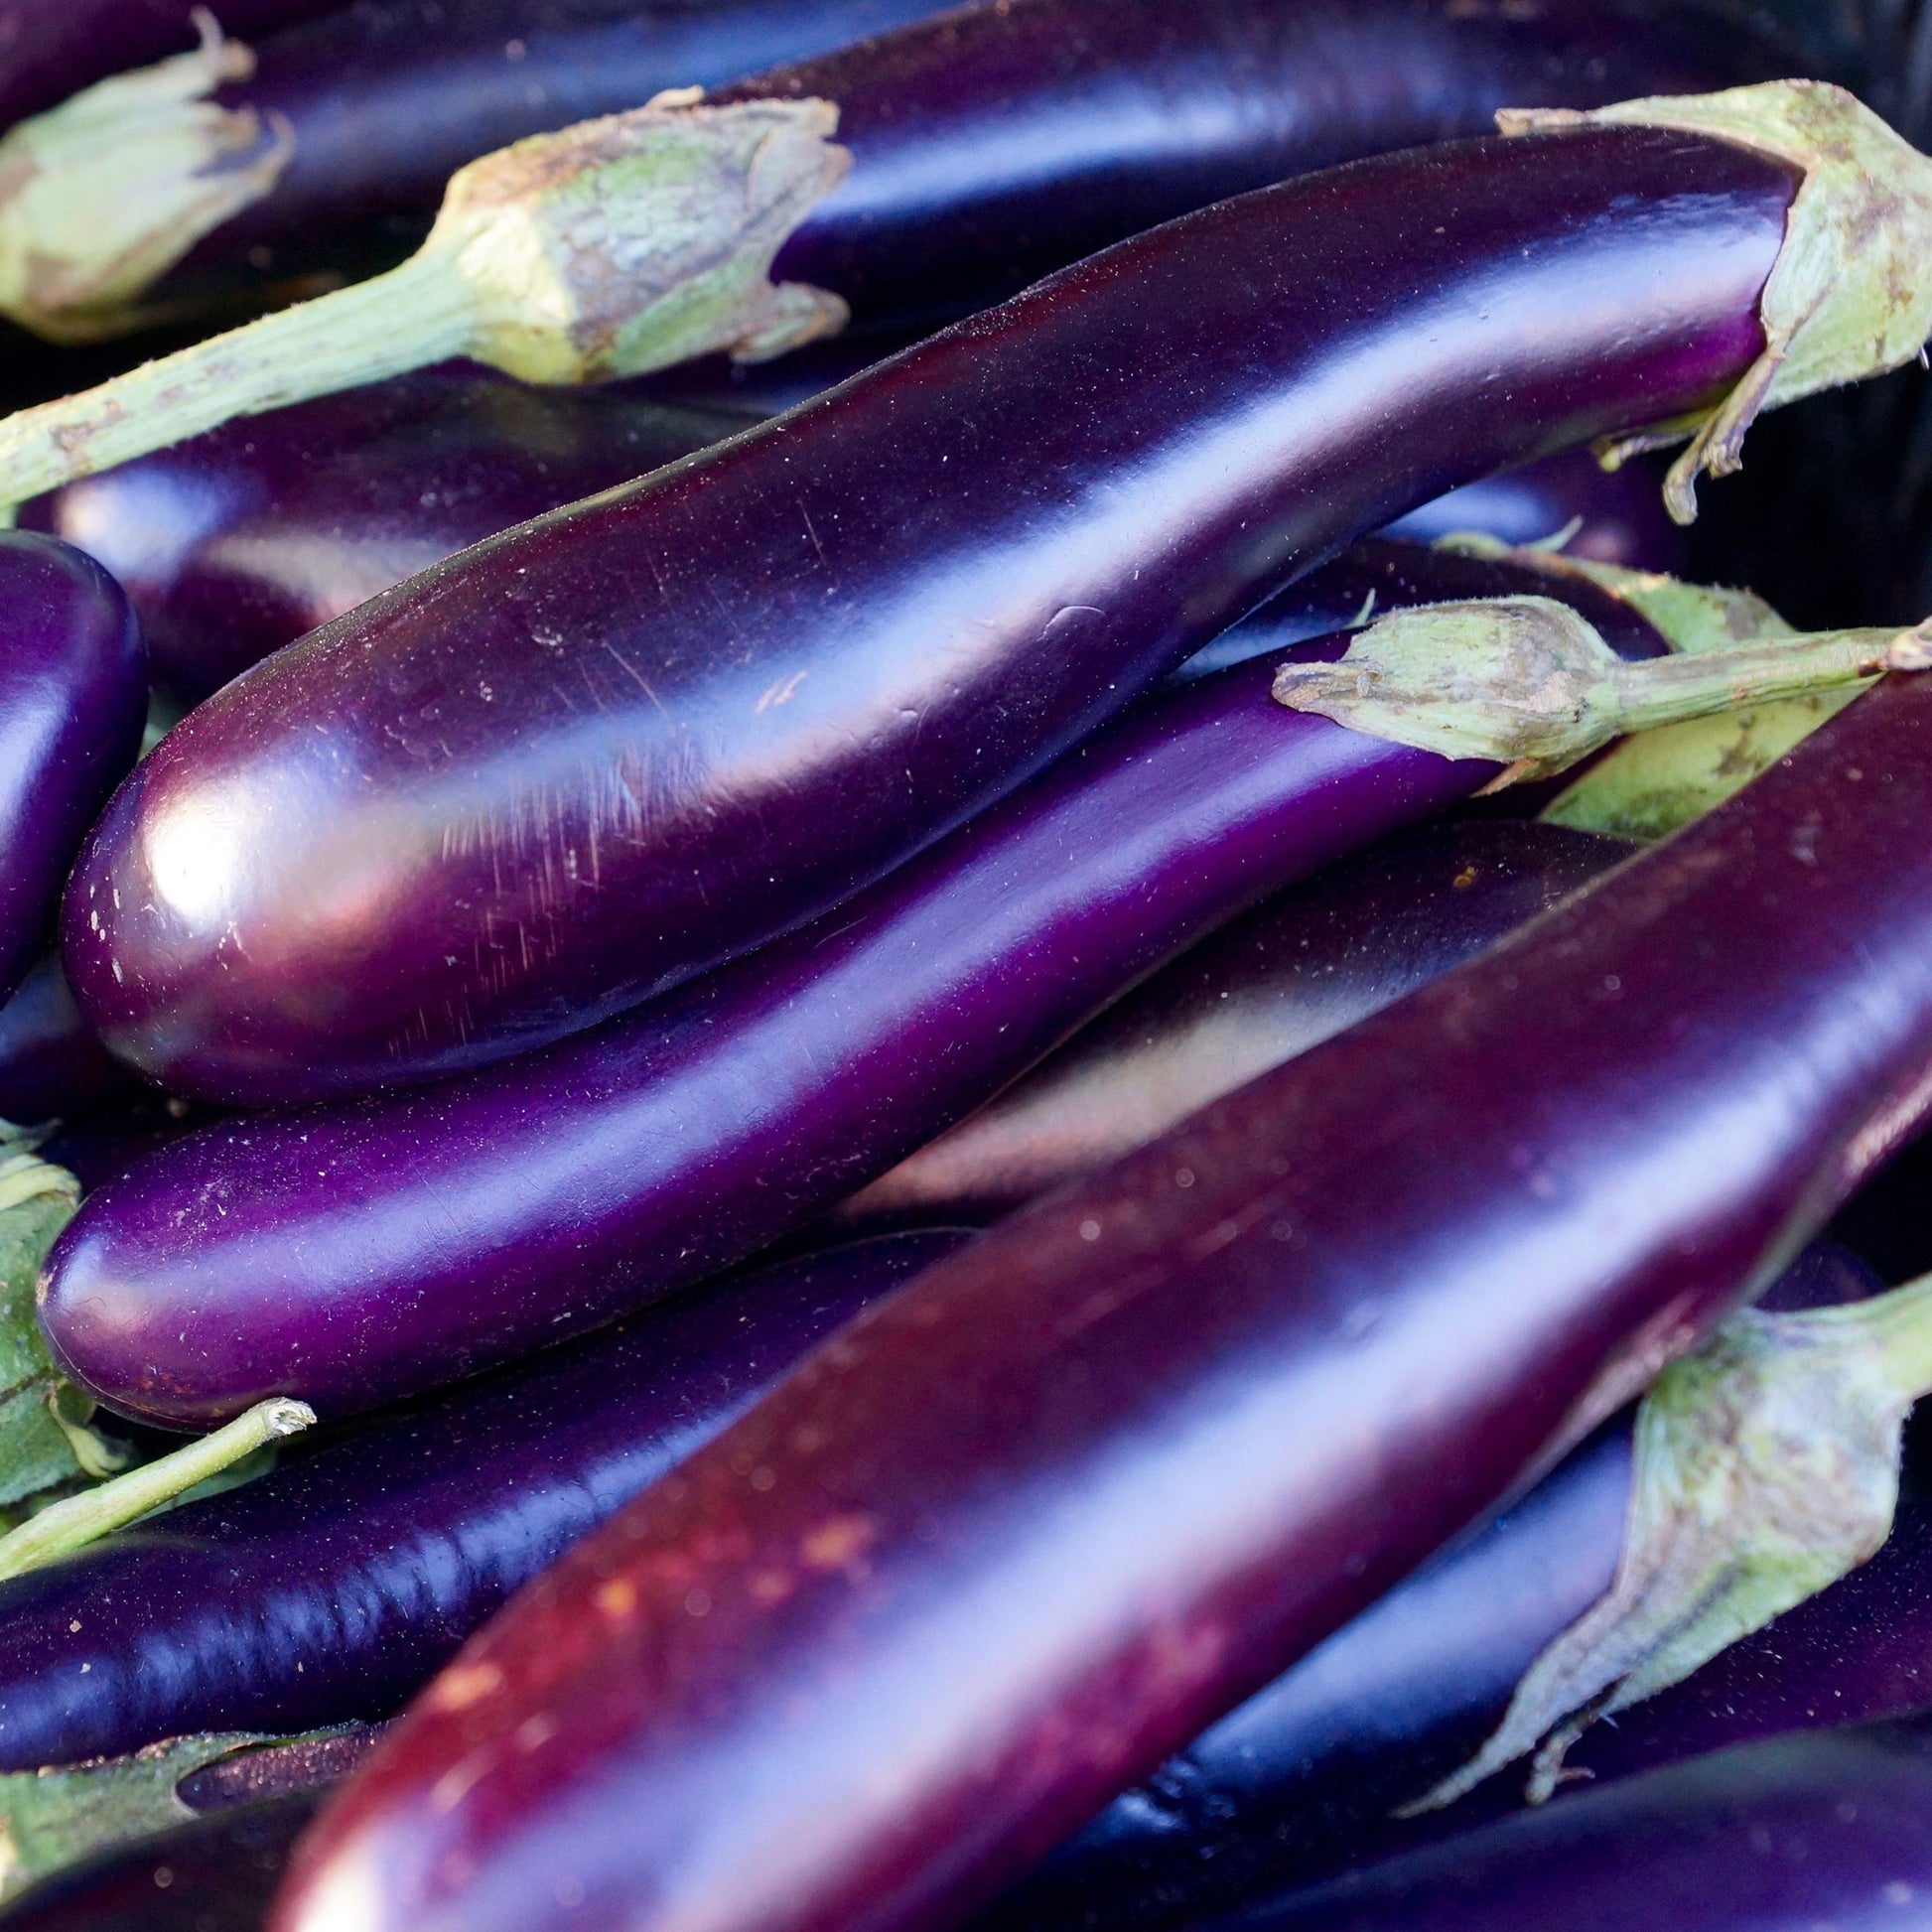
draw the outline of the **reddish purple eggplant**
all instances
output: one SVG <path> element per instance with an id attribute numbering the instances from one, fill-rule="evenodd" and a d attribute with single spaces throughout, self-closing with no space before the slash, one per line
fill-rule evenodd
<path id="1" fill-rule="evenodd" d="M 125 1096 L 142 1090 L 133 1076 L 107 1053 L 75 1008 L 57 955 L 48 952 L 31 967 L 10 999 L 0 1004 L 0 1119 L 26 1126 L 72 1115 L 116 1095 Z"/>
<path id="2" fill-rule="evenodd" d="M 1932 1049 L 1932 851 L 1914 834 L 1932 808 L 1932 684 L 1893 678 L 1854 704 L 1743 792 L 1489 952 L 1208 1108 L 1149 1147 L 1008 1220 L 841 1332 L 745 1417 L 586 1541 L 470 1644 L 318 1820 L 277 1928 L 568 1924 L 569 1895 L 609 1921 L 702 1932 L 939 1924 L 969 1908 L 1527 1480 L 1777 1269 L 1926 1109 Z"/>
<path id="3" fill-rule="evenodd" d="M 926 1230 L 854 1242 L 719 1285 L 674 1307 L 555 1350 L 341 1439 L 285 1454 L 281 1467 L 240 1488 L 178 1509 L 0 1586 L 0 1767 L 13 1770 L 125 1753 L 164 1737 L 200 1731 L 291 1731 L 390 1716 L 508 1594 L 749 1404 L 803 1352 L 875 1299 L 966 1239 L 958 1230 Z"/>
<path id="4" fill-rule="evenodd" d="M 74 485 L 30 508 L 21 521 L 74 541 L 116 575 L 139 613 L 156 680 L 197 701 L 265 655 L 429 565 L 542 512 L 624 482 L 746 428 L 751 418 L 719 409 L 658 403 L 630 390 L 537 391 L 462 364 L 451 364 L 251 419 Z"/>
<path id="5" fill-rule="evenodd" d="M 110 75 L 196 46 L 198 0 L 66 0 L 54 6 L 43 0 L 10 0 L 0 11 L 0 130 L 27 116 L 50 108 L 81 88 Z M 343 0 L 221 0 L 221 25 L 236 35 L 268 33 L 336 9 Z"/>
<path id="6" fill-rule="evenodd" d="M 521 137 L 642 104 L 667 87 L 710 86 L 715 101 L 819 98 L 832 102 L 852 175 L 802 214 L 778 264 L 782 277 L 829 291 L 873 328 L 931 327 L 994 301 L 1079 256 L 1207 203 L 1362 155 L 1489 131 L 1498 107 L 1590 106 L 1643 94 L 1696 92 L 1800 70 L 1791 52 L 1724 13 L 1615 0 L 1579 0 L 1505 18 L 1434 0 L 1380 0 L 1343 9 L 1321 0 L 1214 0 L 1180 12 L 1152 0 L 1019 0 L 924 20 L 932 0 L 850 0 L 817 9 L 754 0 L 697 9 L 632 0 L 379 0 L 261 43 L 249 73 L 178 108 L 183 125 L 153 162 L 132 142 L 122 200 L 150 206 L 131 226 L 84 218 L 103 177 L 97 151 L 112 104 L 96 100 L 73 135 L 55 116 L 26 130 L 45 207 L 7 293 L 12 312 L 54 335 L 99 331 L 256 282 L 398 259 L 425 236 L 449 176 L 464 163 Z M 202 242 L 150 292 L 141 287 L 200 234 Z"/>
<path id="7" fill-rule="evenodd" d="M 50 1261 L 42 1292 L 42 1320 L 65 1367 L 118 1410 L 179 1427 L 204 1427 L 286 1385 L 328 1415 L 395 1398 L 631 1310 L 761 1248 L 891 1166 L 982 1102 L 1135 981 L 1262 897 L 1393 829 L 1468 794 L 1498 767 L 1400 748 L 1274 705 L 1275 662 L 1256 660 L 1168 691 L 847 906 L 743 960 L 581 1037 L 419 1093 L 329 1104 L 216 1126 L 142 1166 L 88 1202 Z M 1477 589 L 1549 588 L 1541 571 L 1386 543 L 1349 560 L 1398 602 Z M 1631 608 L 1583 582 L 1573 588 L 1631 655 L 1659 651 L 1662 640 Z M 1399 554 L 1399 569 L 1371 569 L 1376 553 Z"/>
<path id="8" fill-rule="evenodd" d="M 1781 245 L 1795 171 L 1728 142 L 1629 126 L 1447 145 L 1336 170 L 1216 206 L 1090 260 L 717 449 L 489 541 L 380 597 L 220 692 L 168 737 L 112 802 L 77 870 L 65 920 L 66 965 L 82 1008 L 113 1050 L 162 1083 L 211 1099 L 288 1100 L 458 1071 L 562 1036 L 822 912 L 1023 779 L 1284 583 L 1349 539 L 1458 483 L 1605 431 L 1709 405 L 1764 352 L 1756 299 Z"/>
<path id="9" fill-rule="evenodd" d="M 847 1222 L 903 1215 L 992 1219 L 1140 1146 L 1192 1112 L 1485 949 L 1634 850 L 1624 842 L 1521 820 L 1467 820 L 1430 826 L 1381 842 L 1270 900 L 1193 948 L 1130 993 L 1005 1092 L 840 1205 L 838 1217 Z"/>
<path id="10" fill-rule="evenodd" d="M 138 627 L 123 594 L 97 563 L 69 545 L 29 532 L 0 532 L 0 1000 L 14 992 L 46 939 L 69 866 L 95 813 L 138 754 L 147 706 L 146 676 Z"/>
<path id="11" fill-rule="evenodd" d="M 1648 1932 L 1661 1925 L 1696 1927 L 1701 1932 L 1793 1932 L 1794 1928 L 1912 1927 L 1922 1922 L 1922 1900 L 1932 1888 L 1932 1725 L 1921 1723 L 1863 1726 L 1736 1747 L 1503 1821 L 1218 1921 L 1235 1932 Z"/>
<path id="12" fill-rule="evenodd" d="M 974 1932 L 1064 1932 L 1069 1926 L 1157 1932 L 1221 1916 L 1250 1899 L 1323 1877 L 1520 1805 L 1522 1776 L 1502 1777 L 1453 1809 L 1403 1821 L 1391 1816 L 1467 1758 L 1493 1726 L 1530 1661 L 1609 1588 L 1624 1538 L 1632 1467 L 1629 1418 L 1608 1425 L 1503 1516 L 1417 1573 L 1105 1810 L 974 1921 Z M 1932 1690 L 1911 1672 L 1932 1646 L 1932 1510 L 1907 1501 L 1892 1539 L 1871 1564 L 1738 1644 L 1689 1679 L 1587 1733 L 1572 1759 L 1595 1778 L 1626 1774 L 1763 1734 L 1932 1710 Z M 1767 1291 L 1759 1306 L 1789 1310 L 1861 1299 L 1876 1291 L 1877 1279 L 1847 1251 L 1819 1243 Z"/>

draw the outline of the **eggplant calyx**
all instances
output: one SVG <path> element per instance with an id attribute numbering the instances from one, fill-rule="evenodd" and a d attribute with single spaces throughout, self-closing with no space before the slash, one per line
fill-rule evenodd
<path id="1" fill-rule="evenodd" d="M 777 250 L 810 207 L 850 170 L 851 153 L 832 142 L 837 106 L 812 98 L 700 105 L 682 91 L 629 111 L 527 139 L 471 163 L 453 177 L 432 234 L 413 257 L 383 274 L 279 311 L 78 392 L 0 420 L 0 508 L 193 437 L 226 422 L 467 354 L 528 381 L 570 384 L 637 373 L 724 348 L 747 360 L 772 355 L 843 327 L 847 312 L 840 298 L 802 284 L 772 284 L 767 273 Z"/>
<path id="2" fill-rule="evenodd" d="M 251 106 L 229 108 L 207 98 L 220 84 L 249 78 L 256 63 L 248 47 L 223 37 L 210 14 L 198 9 L 199 49 L 108 79 L 12 128 L 0 142 L 0 312 L 53 343 L 80 343 L 120 335 L 149 321 L 138 299 L 205 236 L 274 189 L 294 151 L 294 133 L 278 114 L 265 118 Z"/>
<path id="3" fill-rule="evenodd" d="M 1356 634 L 1338 662 L 1285 664 L 1272 687 L 1278 703 L 1321 714 L 1352 730 L 1450 758 L 1490 760 L 1506 767 L 1490 788 L 1561 771 L 1621 734 L 1853 682 L 1888 669 L 1917 670 L 1932 664 L 1932 631 L 1853 630 L 1768 638 L 1639 662 L 1621 660 L 1578 612 L 1550 598 L 1521 597 L 1439 605 L 1395 612 Z"/>
<path id="4" fill-rule="evenodd" d="M 1541 1804 L 1562 1782 L 1564 1756 L 1588 1725 L 1668 1688 L 1734 1642 L 1821 1590 L 1874 1554 L 1889 1534 L 1897 1497 L 1901 1426 L 1916 1397 L 1932 1389 L 1932 1277 L 1865 1302 L 1796 1312 L 1739 1311 L 1658 1378 L 1638 1411 L 1631 1495 L 1618 1569 L 1610 1591 L 1541 1653 L 1521 1680 L 1502 1722 L 1475 1757 L 1397 1815 L 1410 1816 L 1449 1805 L 1498 1770 L 1534 1751 L 1526 1798 Z"/>
<path id="5" fill-rule="evenodd" d="M 79 1493 L 52 1503 L 0 1538 L 0 1581 L 66 1557 L 104 1535 L 181 1501 L 190 1490 L 214 1481 L 266 1447 L 314 1425 L 316 1414 L 307 1404 L 287 1398 L 271 1398 L 257 1404 L 220 1429 L 180 1449 Z"/>
<path id="6" fill-rule="evenodd" d="M 1900 366 L 1917 354 L 1932 331 L 1932 278 L 1923 267 L 1932 257 L 1932 164 L 1855 97 L 1833 83 L 1796 79 L 1759 83 L 1709 94 L 1642 98 L 1592 110 L 1503 110 L 1497 124 L 1509 136 L 1591 125 L 1645 126 L 1709 135 L 1762 153 L 1800 170 L 1803 179 L 1787 215 L 1785 238 L 1758 303 L 1766 347 L 1722 404 L 1696 424 L 1668 425 L 1608 444 L 1605 462 L 1691 434 L 1665 483 L 1665 504 L 1680 524 L 1695 519 L 1695 480 L 1705 471 L 1718 478 L 1740 468 L 1742 439 L 1758 411 Z"/>

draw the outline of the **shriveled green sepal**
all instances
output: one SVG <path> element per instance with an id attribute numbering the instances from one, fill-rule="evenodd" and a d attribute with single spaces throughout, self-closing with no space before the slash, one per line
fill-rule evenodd
<path id="1" fill-rule="evenodd" d="M 1932 1279 L 1866 1302 L 1789 1314 L 1745 1310 L 1728 1318 L 1706 1345 L 1664 1370 L 1638 1412 L 1631 1497 L 1618 1569 L 1610 1592 L 1544 1650 L 1522 1679 L 1500 1725 L 1472 1760 L 1403 1811 L 1407 1816 L 1448 1805 L 1499 1770 L 1534 1752 L 1525 1794 L 1533 1804 L 1547 1800 L 1561 1780 L 1564 1756 L 1587 1726 L 1678 1682 L 1732 1643 L 1819 1591 L 1875 1553 L 1889 1533 L 1896 1502 L 1902 1422 L 1916 1397 L 1932 1386 Z"/>
<path id="2" fill-rule="evenodd" d="M 1558 772 L 1621 734 L 1852 682 L 1887 669 L 1932 668 L 1932 631 L 1859 630 L 1759 640 L 1639 662 L 1621 660 L 1578 612 L 1552 598 L 1518 597 L 1429 606 L 1394 613 L 1355 635 L 1339 662 L 1286 664 L 1277 675 L 1273 695 L 1290 708 L 1319 713 L 1353 730 L 1451 758 L 1494 761 L 1506 767 L 1496 785 Z"/>
<path id="3" fill-rule="evenodd" d="M 417 254 L 387 273 L 294 306 L 141 366 L 92 389 L 22 411 L 0 423 L 0 505 L 6 506 L 246 416 L 466 355 L 537 383 L 577 383 L 636 374 L 717 350 L 758 360 L 842 329 L 848 313 L 838 296 L 803 284 L 770 282 L 774 255 L 803 217 L 850 170 L 850 152 L 833 142 L 838 108 L 815 97 L 706 105 L 686 89 L 632 110 L 527 139 L 473 162 L 453 176 L 434 229 Z"/>
<path id="4" fill-rule="evenodd" d="M 255 68 L 249 48 L 222 37 L 210 13 L 197 10 L 202 45 L 195 51 L 101 81 L 53 109 L 17 124 L 0 139 L 0 313 L 53 342 L 77 343 L 118 335 L 156 319 L 140 298 L 202 238 L 273 190 L 294 151 L 294 133 L 279 116 L 264 117 L 251 107 L 228 108 L 208 98 L 221 84 L 247 78 Z"/>
<path id="5" fill-rule="evenodd" d="M 1497 119 L 1505 135 L 1535 134 L 1588 125 L 1657 127 L 1716 136 L 1801 169 L 1803 182 L 1788 213 L 1784 242 L 1759 302 L 1766 348 L 1724 402 L 1700 423 L 1667 425 L 1610 443 L 1606 462 L 1690 436 L 1666 481 L 1665 501 L 1679 523 L 1694 520 L 1696 478 L 1730 474 L 1740 466 L 1742 438 L 1759 411 L 1900 366 L 1917 354 L 1932 329 L 1932 164 L 1848 91 L 1827 82 L 1795 79 L 1765 82 L 1705 95 L 1648 97 L 1587 111 L 1555 109 L 1503 110 Z"/>

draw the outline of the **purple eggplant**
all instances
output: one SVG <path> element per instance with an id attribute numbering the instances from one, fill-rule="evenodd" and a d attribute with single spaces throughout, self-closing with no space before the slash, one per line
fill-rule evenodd
<path id="1" fill-rule="evenodd" d="M 1463 820 L 1429 826 L 1386 840 L 1275 897 L 1196 946 L 1121 1000 L 1001 1095 L 841 1204 L 837 1218 L 850 1223 L 905 1215 L 989 1219 L 1013 1210 L 1068 1178 L 1106 1165 L 1201 1107 L 1477 954 L 1634 850 L 1625 842 L 1521 820 Z"/>
<path id="2" fill-rule="evenodd" d="M 112 1096 L 125 1096 L 142 1091 L 132 1075 L 109 1055 L 77 1012 L 56 954 L 47 953 L 33 965 L 11 997 L 0 1004 L 0 1119 L 27 1126 L 83 1111 Z"/>
<path id="3" fill-rule="evenodd" d="M 718 1285 L 697 1298 L 560 1348 L 337 1441 L 290 1452 L 271 1474 L 103 1540 L 70 1558 L 0 1585 L 0 1768 L 21 1769 L 125 1753 L 163 1737 L 201 1731 L 285 1732 L 390 1716 L 511 1591 L 739 1412 L 801 1353 L 890 1288 L 962 1243 L 961 1231 L 932 1229 L 854 1242 Z"/>
<path id="4" fill-rule="evenodd" d="M 1660 1925 L 1695 1927 L 1701 1932 L 1792 1932 L 1793 1928 L 1912 1927 L 1922 1922 L 1922 1901 L 1932 1887 L 1932 1725 L 1920 1723 L 1863 1726 L 1740 1746 L 1491 1825 L 1219 1921 L 1230 1932 L 1647 1932 Z"/>
<path id="5" fill-rule="evenodd" d="M 1786 1260 L 1932 1103 L 1932 853 L 1915 833 L 1932 807 L 1932 684 L 1894 677 L 1853 704 L 1744 791 L 1493 949 L 1210 1107 L 1138 1153 L 1015 1215 L 840 1332 L 736 1424 L 574 1550 L 462 1651 L 319 1819 L 274 1922 L 279 1929 L 567 1925 L 574 1899 L 608 1922 L 705 1932 L 939 1924 L 963 1913 L 1569 1448 Z"/>
<path id="6" fill-rule="evenodd" d="M 138 627 L 124 595 L 98 564 L 69 545 L 30 532 L 0 532 L 0 1000 L 14 993 L 46 938 L 69 865 L 100 805 L 137 757 L 147 710 L 146 675 Z"/>
<path id="7" fill-rule="evenodd" d="M 633 1309 L 761 1248 L 892 1165 L 982 1102 L 1138 979 L 1262 897 L 1390 830 L 1468 794 L 1498 767 L 1400 748 L 1274 705 L 1271 657 L 1167 691 L 857 899 L 787 938 L 583 1036 L 418 1093 L 335 1103 L 219 1125 L 146 1163 L 88 1202 L 50 1261 L 42 1291 L 42 1321 L 64 1366 L 116 1409 L 177 1427 L 204 1427 L 286 1385 L 328 1415 L 392 1399 Z M 1540 570 L 1387 544 L 1355 553 L 1348 574 L 1374 576 L 1394 601 L 1551 586 Z M 1659 652 L 1662 639 L 1630 607 L 1582 582 L 1572 587 L 1631 655 Z M 1399 570 L 1370 570 L 1370 551 L 1401 554 Z"/>
<path id="8" fill-rule="evenodd" d="M 1624 1538 L 1632 1463 L 1628 1417 L 1615 1420 L 1499 1519 L 1419 1571 L 1104 1811 L 974 1921 L 974 1932 L 1065 1932 L 1070 1926 L 1158 1932 L 1226 1914 L 1255 1897 L 1321 1877 L 1520 1804 L 1521 1776 L 1501 1778 L 1452 1810 L 1400 1821 L 1391 1815 L 1465 1760 L 1492 1728 L 1532 1659 L 1609 1588 Z M 1923 1584 L 1932 1573 L 1932 1509 L 1903 1503 L 1892 1540 L 1868 1566 L 1739 1643 L 1693 1677 L 1588 1733 L 1572 1758 L 1595 1776 L 1622 1775 L 1770 1732 L 1932 1710 L 1932 1692 L 1910 1672 L 1932 1641 Z M 1787 1310 L 1858 1300 L 1876 1291 L 1877 1278 L 1847 1251 L 1819 1242 L 1765 1293 L 1759 1306 Z M 1836 1649 L 1810 1635 L 1821 1623 L 1836 1636 Z"/>
<path id="9" fill-rule="evenodd" d="M 746 415 L 653 401 L 630 390 L 537 391 L 463 364 L 450 364 L 251 419 L 79 483 L 30 507 L 22 523 L 53 531 L 93 555 L 123 583 L 140 617 L 156 680 L 197 701 L 262 657 L 425 567 L 530 517 L 636 477 L 747 427 Z"/>
<path id="10" fill-rule="evenodd" d="M 0 130 L 28 115 L 43 111 L 97 80 L 196 46 L 198 0 L 68 0 L 53 6 L 42 0 L 9 0 L 0 9 Z M 344 0 L 220 0 L 221 25 L 234 34 L 270 33 L 336 9 Z"/>
<path id="11" fill-rule="evenodd" d="M 222 690 L 173 732 L 109 805 L 68 896 L 63 951 L 77 1000 L 112 1050 L 163 1084 L 209 1099 L 294 1100 L 458 1071 L 560 1037 L 822 912 L 1023 779 L 1278 588 L 1348 540 L 1459 483 L 1602 432 L 1709 405 L 1764 352 L 1756 300 L 1781 246 L 1795 170 L 1715 138 L 1619 126 L 1449 145 L 1353 165 L 1216 206 L 1092 259 L 712 451 L 491 540 L 384 594 Z"/>
<path id="12" fill-rule="evenodd" d="M 54 336 L 125 327 L 256 284 L 397 260 L 428 233 L 447 179 L 463 164 L 524 136 L 641 105 L 667 87 L 710 86 L 715 101 L 819 98 L 832 102 L 853 172 L 803 215 L 779 262 L 781 275 L 831 292 L 874 328 L 931 327 L 997 300 L 1077 257 L 1207 203 L 1362 155 L 1489 131 L 1498 107 L 1590 106 L 1637 95 L 1693 92 L 1799 71 L 1792 54 L 1733 15 L 1625 0 L 1574 0 L 1506 17 L 1435 0 L 1213 0 L 1180 12 L 1156 0 L 1024 0 L 934 14 L 930 0 L 849 0 L 816 9 L 757 0 L 696 7 L 631 0 L 376 0 L 261 43 L 244 76 L 217 87 L 223 53 L 210 49 L 206 81 L 177 111 L 183 124 L 154 162 L 130 140 L 125 200 L 152 206 L 133 228 L 85 220 L 111 101 L 89 100 L 87 121 L 69 134 L 58 116 L 24 130 L 47 208 L 7 292 L 13 312 Z M 158 286 L 142 288 L 200 233 L 202 239 Z"/>

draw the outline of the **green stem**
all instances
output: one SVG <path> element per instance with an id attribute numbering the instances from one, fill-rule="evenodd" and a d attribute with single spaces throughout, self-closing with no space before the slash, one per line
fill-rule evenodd
<path id="1" fill-rule="evenodd" d="M 235 416 L 254 414 L 392 376 L 466 352 L 474 333 L 475 302 L 445 250 L 424 250 L 385 274 L 277 313 L 135 368 L 88 391 L 39 405 L 0 421 L 0 498 L 14 505 L 78 477 L 90 475 L 197 436 Z"/>
<path id="2" fill-rule="evenodd" d="M 1916 668 L 1917 653 L 1897 629 L 1856 629 L 1750 641 L 1710 651 L 1618 664 L 1616 730 L 1628 733 L 1678 722 L 1684 719 L 1805 694 L 1863 680 L 1890 668 Z"/>
<path id="3" fill-rule="evenodd" d="M 0 1540 L 0 1579 L 6 1579 L 45 1565 L 146 1515 L 270 1443 L 311 1427 L 317 1418 L 307 1404 L 285 1398 L 272 1398 L 256 1405 L 223 1428 L 181 1449 L 78 1495 L 52 1504 Z"/>
<path id="4" fill-rule="evenodd" d="M 1879 1350 L 1882 1374 L 1903 1401 L 1910 1403 L 1932 1394 L 1932 1274 L 1893 1290 L 1858 1303 L 1813 1311 L 1821 1325 L 1855 1332 Z"/>

